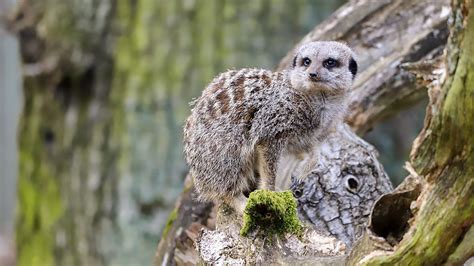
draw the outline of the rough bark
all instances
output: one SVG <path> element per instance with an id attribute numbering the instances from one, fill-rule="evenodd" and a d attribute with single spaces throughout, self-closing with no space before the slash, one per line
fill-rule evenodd
<path id="1" fill-rule="evenodd" d="M 320 145 L 316 146 L 313 153 L 300 162 L 292 174 L 301 177 L 292 180 L 291 189 L 298 202 L 298 211 L 302 220 L 313 225 L 321 232 L 334 236 L 347 245 L 348 249 L 352 246 L 353 242 L 361 236 L 365 229 L 370 212 L 374 203 L 379 197 L 393 189 L 389 179 L 382 166 L 377 159 L 377 153 L 372 146 L 358 137 L 345 125 L 341 125 Z M 305 173 L 305 169 L 311 169 L 309 173 Z"/>
<path id="2" fill-rule="evenodd" d="M 163 232 L 161 240 L 158 246 L 158 251 L 161 251 L 155 259 L 155 264 L 166 265 L 170 264 L 189 265 L 196 265 L 199 261 L 199 255 L 195 249 L 194 242 L 197 238 L 202 228 L 215 228 L 216 207 L 213 203 L 199 202 L 195 201 L 197 195 L 193 188 L 192 180 L 188 177 L 186 178 L 184 190 L 176 203 L 175 208 L 169 218 L 164 232 Z M 186 226 L 176 226 L 178 223 Z"/>
<path id="3" fill-rule="evenodd" d="M 446 21 L 449 14 L 449 7 L 447 1 L 376 1 L 351 1 L 306 36 L 302 41 L 329 39 L 345 41 L 359 53 L 360 72 L 351 101 L 351 110 L 347 121 L 355 132 L 363 133 L 380 120 L 412 104 L 425 95 L 424 86 L 416 83 L 415 75 L 404 70 L 400 65 L 406 62 L 431 59 L 439 55 L 445 43 L 447 35 Z M 169 262 L 175 250 L 173 246 L 174 239 L 183 236 L 182 232 L 187 229 L 190 223 L 177 221 L 170 227 L 177 231 L 176 235 L 163 237 L 157 252 L 156 263 L 162 263 L 165 256 Z M 278 183 L 280 188 L 289 186 L 291 173 L 301 165 L 298 159 L 286 159 Z M 291 51 L 281 62 L 278 69 L 287 67 L 292 57 Z M 187 210 L 191 215 L 193 202 L 186 206 L 179 205 L 176 211 Z M 335 176 L 341 180 L 342 164 L 335 171 Z M 364 149 L 374 156 L 369 144 L 363 144 Z M 189 249 L 193 249 L 193 245 L 179 248 L 179 252 Z M 317 207 L 313 207 L 312 212 L 316 214 Z M 307 192 L 312 184 L 307 183 Z M 349 131 L 341 135 L 352 135 Z M 301 208 L 309 208 L 304 203 Z M 193 243 L 193 238 L 189 238 L 189 243 Z M 364 143 L 361 139 L 355 142 Z"/>
<path id="4" fill-rule="evenodd" d="M 391 265 L 395 264 L 408 265 L 438 265 L 442 264 L 459 265 L 474 255 L 474 247 L 472 243 L 472 227 L 474 220 L 474 146 L 472 135 L 474 128 L 474 47 L 474 4 L 470 1 L 453 0 L 450 22 L 451 33 L 446 50 L 446 64 L 437 69 L 438 78 L 433 81 L 429 88 L 430 103 L 427 110 L 424 128 L 414 143 L 410 159 L 411 176 L 401 185 L 396 194 L 390 194 L 383 197 L 379 206 L 375 206 L 371 220 L 372 225 L 363 239 L 354 250 L 350 264 L 363 263 L 373 265 Z M 373 225 L 390 219 L 399 223 L 401 226 L 379 230 Z M 393 201 L 407 202 L 403 204 L 397 204 L 398 211 L 385 211 Z M 386 235 L 395 234 L 401 236 L 390 244 Z M 375 246 L 380 246 L 380 241 L 388 248 L 382 251 Z M 390 201 L 383 200 L 391 197 Z"/>

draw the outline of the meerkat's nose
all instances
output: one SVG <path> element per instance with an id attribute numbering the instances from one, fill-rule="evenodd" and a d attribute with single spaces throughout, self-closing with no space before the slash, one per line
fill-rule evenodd
<path id="1" fill-rule="evenodd" d="M 317 73 L 309 73 L 310 78 L 313 80 L 317 80 L 319 78 Z"/>

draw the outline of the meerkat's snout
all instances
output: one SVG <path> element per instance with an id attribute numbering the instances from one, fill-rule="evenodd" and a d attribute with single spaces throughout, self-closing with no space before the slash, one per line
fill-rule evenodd
<path id="1" fill-rule="evenodd" d="M 312 72 L 314 73 L 309 73 L 310 80 L 315 81 L 319 81 L 320 79 L 320 77 L 317 72 Z"/>

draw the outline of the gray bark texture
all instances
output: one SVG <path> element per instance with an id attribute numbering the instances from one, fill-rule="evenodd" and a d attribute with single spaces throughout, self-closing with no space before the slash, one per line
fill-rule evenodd
<path id="1" fill-rule="evenodd" d="M 324 143 L 315 147 L 313 155 L 302 161 L 299 168 L 310 168 L 311 172 L 307 174 L 303 173 L 302 178 L 294 178 L 291 185 L 291 189 L 298 202 L 298 212 L 301 219 L 315 226 L 319 230 L 335 237 L 351 247 L 354 241 L 362 235 L 366 226 L 368 217 L 375 201 L 382 195 L 392 190 L 392 185 L 382 166 L 377 160 L 377 153 L 372 146 L 358 137 L 345 125 L 341 125 L 336 131 L 328 137 Z"/>
<path id="2" fill-rule="evenodd" d="M 425 86 L 417 82 L 417 76 L 401 67 L 413 62 L 434 60 L 441 55 L 448 35 L 447 20 L 450 13 L 449 0 L 403 1 L 380 1 L 358 0 L 351 1 L 336 12 L 302 39 L 301 43 L 317 40 L 336 40 L 345 42 L 358 53 L 359 72 L 350 101 L 350 109 L 346 121 L 349 126 L 342 126 L 333 133 L 321 147 L 315 147 L 314 153 L 304 158 L 285 158 L 279 170 L 276 186 L 280 189 L 291 188 L 298 201 L 298 208 L 300 217 L 314 226 L 319 233 L 333 235 L 350 247 L 363 233 L 375 200 L 392 189 L 389 179 L 377 159 L 377 153 L 373 147 L 353 133 L 362 134 L 371 129 L 375 124 L 405 108 L 409 107 L 426 96 Z M 196 261 L 193 243 L 196 242 L 201 228 L 214 228 L 214 213 L 213 203 L 206 204 L 204 208 L 212 213 L 195 211 L 203 209 L 202 204 L 192 201 L 192 183 L 189 179 L 186 188 L 177 204 L 174 216 L 160 242 L 155 259 L 155 264 L 169 264 Z M 293 57 L 293 50 L 277 66 L 278 71 L 288 67 Z M 182 220 L 178 217 L 195 217 Z M 213 245 L 209 240 L 203 245 Z M 202 238 L 197 242 L 203 247 Z"/>

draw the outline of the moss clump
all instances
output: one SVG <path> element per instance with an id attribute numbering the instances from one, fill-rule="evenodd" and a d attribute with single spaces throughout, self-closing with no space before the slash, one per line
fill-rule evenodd
<path id="1" fill-rule="evenodd" d="M 256 190 L 250 194 L 243 216 L 243 226 L 240 232 L 241 236 L 246 236 L 251 232 L 257 229 L 262 230 L 261 232 L 267 234 L 276 234 L 281 235 L 288 232 L 289 233 L 300 234 L 303 227 L 297 216 L 296 203 L 295 199 L 290 191 L 277 192 L 265 190 Z"/>

